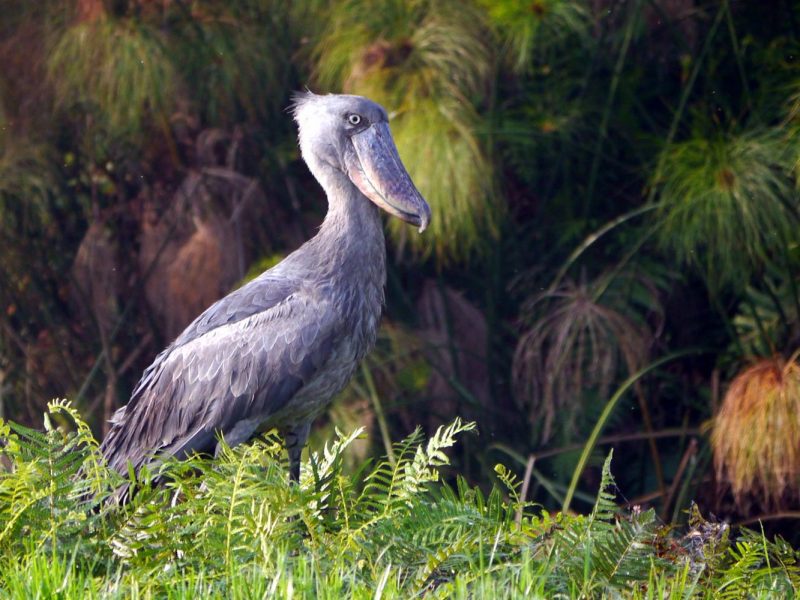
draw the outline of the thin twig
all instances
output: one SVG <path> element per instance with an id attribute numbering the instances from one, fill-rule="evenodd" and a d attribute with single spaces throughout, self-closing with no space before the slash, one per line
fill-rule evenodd
<path id="1" fill-rule="evenodd" d="M 361 367 L 372 404 L 376 414 L 376 418 L 380 429 L 388 459 L 392 466 L 396 465 L 396 460 L 387 423 L 381 402 L 377 392 L 371 372 L 364 362 Z"/>
<path id="2" fill-rule="evenodd" d="M 613 105 L 632 39 L 635 26 L 638 21 L 640 10 L 640 1 L 637 1 L 633 7 L 631 16 L 629 16 L 623 39 L 622 46 L 614 69 L 605 107 L 602 116 L 597 142 L 595 147 L 583 209 L 584 218 L 588 217 L 590 206 L 593 196 L 600 165 L 603 145 L 605 141 Z"/>
<path id="3" fill-rule="evenodd" d="M 754 523 L 773 520 L 788 519 L 800 519 L 800 511 L 783 511 L 769 514 L 763 514 L 745 519 L 734 524 L 734 527 L 743 527 Z"/>
<path id="4" fill-rule="evenodd" d="M 645 205 L 641 206 L 615 218 L 596 231 L 588 235 L 580 245 L 573 251 L 559 270 L 549 288 L 548 293 L 555 291 L 570 268 L 581 255 L 600 238 L 607 233 L 623 223 L 639 215 L 660 207 L 656 204 L 652 204 L 649 202 Z"/>
<path id="5" fill-rule="evenodd" d="M 664 146 L 667 147 L 672 144 L 683 116 L 688 100 L 697 78 L 704 58 L 709 49 L 725 13 L 725 5 L 722 5 L 717 13 L 716 17 L 707 35 L 703 46 L 692 71 L 679 101 L 678 107 L 673 117 Z M 650 205 L 654 201 L 659 180 L 660 181 L 666 160 L 666 152 L 661 152 L 654 173 L 646 204 Z"/>
<path id="6" fill-rule="evenodd" d="M 601 438 L 597 441 L 597 445 L 605 445 L 623 442 L 676 437 L 681 437 L 687 435 L 695 435 L 699 434 L 699 429 L 695 428 L 672 428 L 651 432 L 639 432 L 606 436 Z M 584 444 L 576 443 L 531 454 L 538 460 L 559 455 L 564 453 L 576 451 L 584 447 Z"/>
<path id="7" fill-rule="evenodd" d="M 645 493 L 625 502 L 623 506 L 627 508 L 630 508 L 637 505 L 641 505 L 663 497 L 662 493 L 658 490 L 653 490 L 653 491 Z M 711 482 L 711 477 L 706 477 L 699 482 L 704 484 Z"/>
<path id="8" fill-rule="evenodd" d="M 520 494 L 520 503 L 515 516 L 515 521 L 518 526 L 521 524 L 523 513 L 523 508 L 526 501 L 535 462 L 535 456 L 531 454 L 528 458 L 524 475 L 523 482 Z"/>
<path id="9" fill-rule="evenodd" d="M 153 340 L 154 336 L 152 332 L 147 332 L 141 339 L 139 343 L 129 354 L 121 364 L 118 370 L 118 374 L 122 375 L 130 369 L 139 356 Z"/>
<path id="10" fill-rule="evenodd" d="M 666 521 L 668 510 L 668 508 L 672 502 L 677 492 L 678 486 L 685 471 L 690 459 L 696 454 L 698 446 L 697 440 L 693 437 L 682 457 L 672 483 L 669 493 L 664 501 L 662 508 L 662 519 Z"/>
<path id="11" fill-rule="evenodd" d="M 729 32 L 734 55 L 742 84 L 746 104 L 748 110 L 752 110 L 752 99 L 750 93 L 748 82 L 743 63 L 741 50 L 735 28 L 729 0 L 723 0 L 723 5 L 725 9 L 726 17 L 726 21 Z"/>

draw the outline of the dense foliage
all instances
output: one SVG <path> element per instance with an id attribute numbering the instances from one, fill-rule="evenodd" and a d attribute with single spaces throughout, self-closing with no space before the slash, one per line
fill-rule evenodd
<path id="1" fill-rule="evenodd" d="M 433 210 L 431 229 L 421 236 L 398 220 L 387 220 L 390 259 L 386 317 L 378 346 L 310 442 L 317 452 L 341 430 L 367 429 L 342 458 L 349 474 L 420 425 L 429 433 L 458 414 L 479 424 L 482 434 L 459 445 L 452 460 L 469 485 L 498 486 L 497 461 L 526 476 L 520 502 L 590 511 L 609 447 L 616 448 L 618 484 L 629 504 L 652 507 L 664 523 L 685 522 L 690 503 L 740 523 L 764 516 L 766 527 L 789 529 L 800 490 L 798 351 L 800 324 L 798 195 L 800 6 L 791 1 L 644 0 L 296 0 L 6 0 L 0 32 L 0 416 L 33 426 L 50 398 L 67 396 L 99 435 L 156 353 L 206 306 L 311 237 L 325 212 L 324 195 L 301 162 L 287 105 L 293 90 L 365 93 L 386 105 L 402 158 Z M 366 551 L 323 559 L 340 561 L 342 583 L 363 558 L 373 580 L 405 589 L 439 580 L 405 555 L 406 576 Z M 117 561 L 103 554 L 87 572 L 88 555 L 20 563 L 19 569 L 66 569 L 79 585 L 96 586 L 88 573 L 116 573 Z M 590 584 L 539 576 L 513 553 L 548 547 L 508 540 L 507 576 L 550 590 Z M 312 486 L 292 491 L 267 467 L 268 492 L 301 515 Z M 260 444 L 236 451 L 219 471 L 198 467 L 209 478 L 247 468 L 239 457 L 269 462 L 272 450 Z M 496 508 L 491 525 L 517 541 L 528 535 L 507 525 L 506 509 Z M 228 576 L 224 562 L 195 572 L 202 587 Z M 490 569 L 500 554 L 451 551 Z M 478 498 L 463 485 L 449 497 L 463 511 Z M 283 520 L 288 544 L 300 544 L 305 524 Z M 191 498 L 176 505 L 176 515 L 198 508 Z M 322 519 L 323 539 L 342 526 Z M 142 516 L 131 531 L 139 534 L 149 513 L 142 499 Z M 39 465 L 22 461 L 17 481 Z M 533 519 L 534 538 L 548 528 Z M 37 483 L 39 493 L 59 493 Z"/>
<path id="2" fill-rule="evenodd" d="M 339 435 L 305 463 L 300 485 L 290 485 L 279 459 L 280 445 L 272 438 L 226 451 L 214 463 L 201 459 L 164 465 L 159 474 L 165 485 L 153 488 L 144 484 L 124 508 L 104 502 L 116 478 L 105 470 L 92 434 L 67 403 L 55 402 L 46 416 L 44 433 L 6 422 L 0 427 L 7 444 L 3 456 L 11 468 L 0 475 L 0 598 L 256 597 L 391 598 L 425 594 L 431 597 L 615 597 L 654 598 L 675 597 L 734 598 L 792 594 L 800 585 L 796 552 L 783 542 L 744 531 L 734 543 L 726 526 L 709 522 L 694 511 L 689 535 L 673 536 L 650 509 L 617 510 L 610 456 L 603 467 L 598 498 L 587 516 L 553 515 L 519 498 L 520 482 L 502 465 L 495 467 L 503 484 L 486 495 L 459 478 L 454 488 L 439 482 L 439 471 L 449 464 L 444 451 L 453 446 L 457 436 L 475 427 L 457 420 L 425 440 L 419 430 L 394 446 L 394 460 L 381 459 L 354 476 L 343 472 L 343 456 L 361 431 Z"/>

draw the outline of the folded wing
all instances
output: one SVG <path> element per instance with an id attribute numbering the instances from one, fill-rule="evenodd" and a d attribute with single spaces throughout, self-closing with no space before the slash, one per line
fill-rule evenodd
<path id="1" fill-rule="evenodd" d="M 267 309 L 249 311 L 242 306 L 213 306 L 196 320 L 145 372 L 128 405 L 117 412 L 102 447 L 110 466 L 124 474 L 129 462 L 136 471 L 143 465 L 166 455 L 182 458 L 192 452 L 213 451 L 218 434 L 230 433 L 243 422 L 262 422 L 288 403 L 295 394 L 317 374 L 330 355 L 341 326 L 330 303 L 298 285 L 282 287 L 281 293 L 290 292 Z M 225 313 L 239 317 L 227 319 Z"/>

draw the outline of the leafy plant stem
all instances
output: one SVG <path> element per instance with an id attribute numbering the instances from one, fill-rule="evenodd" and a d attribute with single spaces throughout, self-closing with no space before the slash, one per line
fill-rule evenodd
<path id="1" fill-rule="evenodd" d="M 726 22 L 730 36 L 732 46 L 737 66 L 742 83 L 742 87 L 745 98 L 746 106 L 749 111 L 752 107 L 752 102 L 748 82 L 744 68 L 741 51 L 736 33 L 730 6 L 729 0 L 723 0 L 723 4 L 725 11 Z"/>
<path id="2" fill-rule="evenodd" d="M 700 431 L 697 429 L 673 428 L 650 432 L 639 432 L 613 435 L 600 438 L 597 443 L 601 445 L 652 439 L 661 439 L 675 437 L 682 437 L 686 435 L 696 435 Z M 582 449 L 585 445 L 581 443 L 577 444 L 571 444 L 534 453 L 531 455 L 537 460 L 539 460 Z"/>
<path id="3" fill-rule="evenodd" d="M 690 459 L 697 453 L 697 442 L 693 438 L 685 451 L 674 476 L 673 481 L 667 496 L 662 496 L 663 500 L 662 513 L 662 520 L 667 518 L 669 508 L 675 496 L 682 477 L 686 469 Z"/>
<path id="4" fill-rule="evenodd" d="M 722 305 L 718 295 L 709 293 L 711 303 L 719 315 L 729 337 L 734 343 L 737 349 L 738 355 L 743 357 L 747 355 L 740 339 L 731 321 L 731 319 L 727 312 Z"/>
<path id="5" fill-rule="evenodd" d="M 604 142 L 607 134 L 608 125 L 618 86 L 621 79 L 628 52 L 640 11 L 641 0 L 637 0 L 630 12 L 618 58 L 613 73 L 601 121 L 591 167 L 587 190 L 583 204 L 583 212 L 584 220 L 588 217 L 599 170 Z"/>
<path id="6" fill-rule="evenodd" d="M 637 384 L 635 391 L 638 401 L 644 426 L 646 431 L 649 435 L 647 440 L 655 470 L 656 481 L 663 498 L 666 492 L 666 488 L 663 469 L 658 448 L 653 432 L 653 424 L 652 419 L 645 394 Z"/>
<path id="7" fill-rule="evenodd" d="M 386 419 L 379 396 L 376 389 L 372 375 L 368 367 L 363 362 L 361 368 L 367 387 L 371 402 L 375 411 L 382 438 L 389 462 L 393 465 L 397 464 L 389 433 L 388 425 Z"/>
<path id="8" fill-rule="evenodd" d="M 695 455 L 695 460 L 690 461 L 678 494 L 675 499 L 671 523 L 677 523 L 687 497 L 691 483 L 694 478 L 696 472 L 705 470 L 711 458 L 711 454 L 707 445 L 701 448 L 699 452 Z"/>
<path id="9" fill-rule="evenodd" d="M 584 252 L 603 236 L 617 227 L 633 218 L 658 208 L 659 204 L 649 204 L 649 203 L 621 215 L 610 221 L 596 231 L 588 235 L 580 245 L 571 253 L 554 278 L 547 292 L 551 293 L 557 289 L 564 277 L 572 266 Z"/>
<path id="10" fill-rule="evenodd" d="M 775 353 L 774 345 L 765 330 L 763 322 L 750 297 L 745 297 L 745 302 L 756 324 L 760 336 L 765 348 L 769 348 L 771 353 Z"/>
<path id="11" fill-rule="evenodd" d="M 605 282 L 597 287 L 597 289 L 593 295 L 593 299 L 595 302 L 600 299 L 614 279 L 634 256 L 636 256 L 641 248 L 651 236 L 655 234 L 658 228 L 657 224 L 648 230 L 632 247 L 623 257 L 609 274 L 605 278 Z"/>
<path id="12" fill-rule="evenodd" d="M 673 141 L 677 133 L 678 127 L 685 111 L 688 100 L 698 76 L 705 56 L 709 50 L 725 12 L 724 3 L 720 8 L 705 39 L 705 42 L 696 60 L 693 68 L 679 101 L 678 107 L 673 117 L 664 145 L 667 148 Z M 646 205 L 650 205 L 654 201 L 657 189 L 657 182 L 661 179 L 666 159 L 666 153 L 661 152 L 654 173 L 653 182 L 648 193 Z"/>

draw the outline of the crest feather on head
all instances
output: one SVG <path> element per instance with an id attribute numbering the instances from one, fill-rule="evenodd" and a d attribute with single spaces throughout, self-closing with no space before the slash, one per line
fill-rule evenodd
<path id="1" fill-rule="evenodd" d="M 319 95 L 315 94 L 309 90 L 299 92 L 294 92 L 291 97 L 291 102 L 288 109 L 297 122 L 299 114 L 303 107 L 320 97 Z"/>

